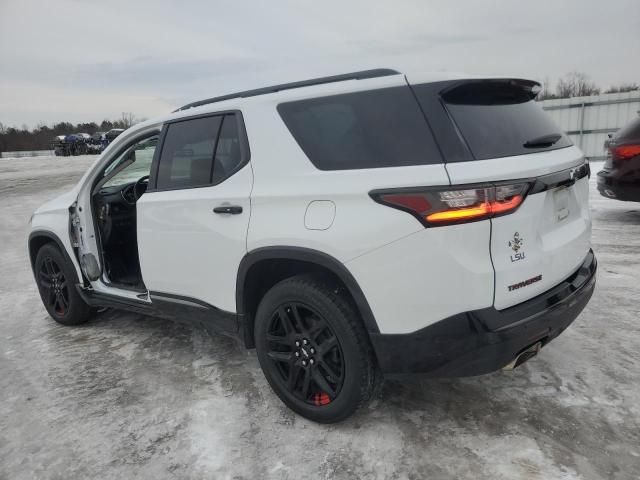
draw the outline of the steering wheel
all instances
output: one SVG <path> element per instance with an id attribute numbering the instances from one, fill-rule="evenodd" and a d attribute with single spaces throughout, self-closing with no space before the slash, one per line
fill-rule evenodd
<path id="1" fill-rule="evenodd" d="M 137 181 L 134 186 L 134 191 L 135 201 L 137 202 L 139 199 L 145 192 L 148 186 L 149 175 L 147 175 L 142 177 L 138 180 Z"/>

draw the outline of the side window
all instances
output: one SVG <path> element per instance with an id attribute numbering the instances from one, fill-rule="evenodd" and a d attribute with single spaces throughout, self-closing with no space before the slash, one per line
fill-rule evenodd
<path id="1" fill-rule="evenodd" d="M 235 171 L 241 162 L 241 150 L 236 115 L 225 115 L 218 139 L 214 164 L 212 183 L 214 184 L 218 183 Z"/>
<path id="2" fill-rule="evenodd" d="M 214 154 L 216 142 L 221 123 L 221 117 L 216 116 L 181 121 L 169 124 L 166 134 L 159 162 L 156 185 L 158 189 L 186 188 L 210 185 L 211 181 Z"/>
<path id="3" fill-rule="evenodd" d="M 167 130 L 159 160 L 156 185 L 157 189 L 176 189 L 198 187 L 212 185 L 219 183 L 235 172 L 242 162 L 242 153 L 236 115 L 230 114 L 185 120 L 169 124 Z"/>
<path id="4" fill-rule="evenodd" d="M 441 156 L 419 106 L 408 87 L 393 87 L 382 89 L 322 97 L 279 104 L 277 108 L 285 124 L 311 162 L 320 170 L 336 170 L 378 168 L 442 163 Z"/>

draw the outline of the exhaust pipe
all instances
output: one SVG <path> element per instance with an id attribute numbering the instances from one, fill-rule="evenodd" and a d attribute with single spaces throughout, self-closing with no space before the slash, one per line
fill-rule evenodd
<path id="1" fill-rule="evenodd" d="M 528 347 L 516 356 L 515 359 L 504 367 L 503 366 L 503 370 L 508 371 L 513 370 L 528 360 L 537 355 L 540 350 L 543 342 L 539 341 Z"/>

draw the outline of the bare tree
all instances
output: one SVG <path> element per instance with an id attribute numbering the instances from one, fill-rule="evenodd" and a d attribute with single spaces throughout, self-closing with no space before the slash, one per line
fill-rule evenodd
<path id="1" fill-rule="evenodd" d="M 137 120 L 134 114 L 130 112 L 122 112 L 121 123 L 125 129 L 126 129 L 137 123 Z"/>
<path id="2" fill-rule="evenodd" d="M 624 83 L 612 86 L 603 93 L 620 93 L 636 91 L 640 90 L 640 85 L 636 83 Z"/>
<path id="3" fill-rule="evenodd" d="M 596 95 L 600 93 L 600 89 L 590 79 L 585 73 L 573 71 L 567 74 L 558 81 L 556 88 L 556 95 L 560 98 L 565 98 L 583 96 Z"/>
<path id="4" fill-rule="evenodd" d="M 551 87 L 551 82 L 549 78 L 550 77 L 546 77 L 542 83 L 542 88 L 541 92 L 537 95 L 536 100 L 541 101 L 549 99 L 557 98 L 557 96 L 552 92 Z"/>

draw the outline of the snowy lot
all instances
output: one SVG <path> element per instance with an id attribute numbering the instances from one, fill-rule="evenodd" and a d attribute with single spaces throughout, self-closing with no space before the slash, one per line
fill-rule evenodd
<path id="1" fill-rule="evenodd" d="M 0 287 L 0 479 L 248 478 L 298 479 L 302 478 L 515 479 L 640 479 L 640 204 L 622 203 L 599 197 L 592 177 L 593 242 L 599 261 L 598 284 L 592 301 L 573 325 L 534 359 L 516 371 L 466 379 L 386 381 L 379 399 L 347 422 L 332 426 L 316 425 L 290 413 L 270 391 L 253 352 L 242 351 L 227 337 L 211 337 L 202 330 L 127 313 L 108 311 L 81 328 L 62 327 L 50 320 L 40 302 L 27 259 L 26 242 L 29 215 L 36 207 L 70 187 L 97 156 L 64 158 L 0 159 L 0 236 L 2 273 Z"/>

